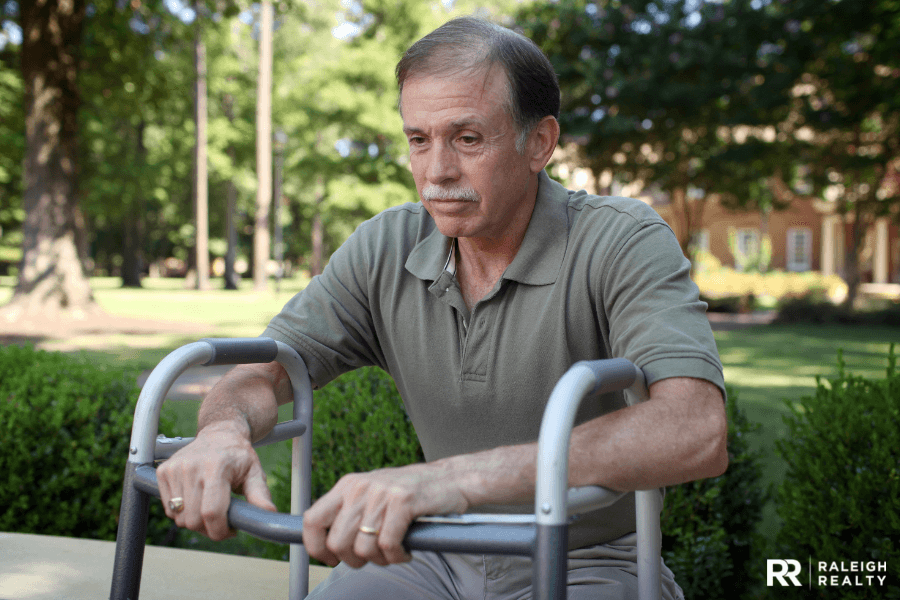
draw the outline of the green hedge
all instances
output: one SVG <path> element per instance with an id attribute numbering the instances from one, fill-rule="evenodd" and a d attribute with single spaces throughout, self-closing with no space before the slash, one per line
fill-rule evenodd
<path id="1" fill-rule="evenodd" d="M 861 325 L 893 327 L 900 327 L 900 303 L 893 302 L 883 308 L 866 310 L 854 310 L 842 305 L 837 305 L 811 294 L 802 296 L 786 298 L 779 306 L 776 322 L 788 324 L 799 323 Z"/>
<path id="2" fill-rule="evenodd" d="M 134 409 L 138 393 L 135 373 L 127 374 L 62 354 L 39 351 L 29 347 L 0 346 L 0 437 L 3 449 L 0 453 L 0 469 L 5 483 L 0 486 L 0 531 L 68 536 L 107 540 L 115 540 L 117 522 Z M 170 526 L 158 506 L 152 512 L 151 541 L 161 540 Z"/>
<path id="3" fill-rule="evenodd" d="M 668 488 L 661 520 L 664 559 L 688 598 L 740 598 L 758 587 L 763 576 L 757 567 L 759 558 L 754 551 L 760 548 L 761 540 L 755 531 L 762 514 L 762 509 L 770 494 L 763 486 L 760 454 L 750 449 L 747 437 L 760 427 L 750 422 L 738 406 L 736 391 L 729 387 L 727 406 L 729 431 L 728 436 L 729 467 L 723 476 L 691 482 Z"/>
<path id="4" fill-rule="evenodd" d="M 892 345 L 888 358 L 888 367 L 885 379 L 873 380 L 847 373 L 842 358 L 838 357 L 838 375 L 831 380 L 818 379 L 815 394 L 789 405 L 791 413 L 786 419 L 788 435 L 777 443 L 777 449 L 788 465 L 787 475 L 778 492 L 778 512 L 784 523 L 777 537 L 778 557 L 797 560 L 803 565 L 802 588 L 782 588 L 784 597 L 851 598 L 900 598 L 900 371 L 896 367 L 896 356 Z M 886 562 L 887 572 L 876 573 L 887 577 L 884 586 L 820 586 L 818 576 L 838 575 L 840 583 L 848 573 L 819 572 L 818 561 L 849 566 L 851 561 Z M 811 574 L 812 590 L 807 589 Z"/>

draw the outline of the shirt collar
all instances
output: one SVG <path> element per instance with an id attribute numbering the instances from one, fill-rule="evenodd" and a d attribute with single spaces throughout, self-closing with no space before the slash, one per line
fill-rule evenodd
<path id="1" fill-rule="evenodd" d="M 568 191 L 542 171 L 539 175 L 539 183 L 536 203 L 522 243 L 513 261 L 504 273 L 503 278 L 531 285 L 548 285 L 556 281 L 565 254 L 568 238 Z M 452 239 L 443 236 L 431 221 L 431 231 L 414 246 L 405 264 L 407 270 L 415 276 L 424 280 L 436 280 L 443 271 L 455 272 L 454 244 Z"/>

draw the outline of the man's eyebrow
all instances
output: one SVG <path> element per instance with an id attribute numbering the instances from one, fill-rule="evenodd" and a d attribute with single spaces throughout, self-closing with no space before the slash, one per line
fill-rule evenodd
<path id="1" fill-rule="evenodd" d="M 483 124 L 481 120 L 473 118 L 466 118 L 458 121 L 451 122 L 447 127 L 448 130 L 453 131 L 458 131 L 462 129 L 473 128 L 473 127 L 478 128 Z M 424 130 L 418 127 L 410 126 L 404 126 L 403 131 L 406 135 L 419 134 L 425 134 Z"/>
<path id="2" fill-rule="evenodd" d="M 481 125 L 481 122 L 475 119 L 466 119 L 458 121 L 450 123 L 450 128 L 453 130 L 457 130 L 469 128 Z"/>

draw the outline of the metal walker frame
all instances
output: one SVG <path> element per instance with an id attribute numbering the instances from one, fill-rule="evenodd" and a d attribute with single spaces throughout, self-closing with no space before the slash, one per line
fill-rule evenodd
<path id="1" fill-rule="evenodd" d="M 272 513 L 235 498 L 228 509 L 229 526 L 263 539 L 290 544 L 290 600 L 300 600 L 308 594 L 309 557 L 302 545 L 302 514 L 310 505 L 312 391 L 306 366 L 298 354 L 287 345 L 267 338 L 204 339 L 176 349 L 159 363 L 145 383 L 137 403 L 126 470 L 110 596 L 112 600 L 138 600 L 150 498 L 159 496 L 154 463 L 170 456 L 194 439 L 158 437 L 158 422 L 163 401 L 176 378 L 190 366 L 280 362 L 293 382 L 293 420 L 278 424 L 267 437 L 253 445 L 258 446 L 292 439 L 291 514 Z M 533 515 L 470 514 L 419 518 L 408 530 L 404 544 L 410 550 L 531 556 L 533 563 L 533 587 L 535 600 L 563 600 L 566 596 L 566 577 L 568 526 L 571 516 L 613 504 L 624 494 L 593 486 L 569 489 L 567 484 L 569 440 L 580 401 L 589 394 L 626 390 L 635 402 L 648 397 L 642 371 L 625 359 L 576 362 L 558 381 L 547 404 L 539 433 L 535 511 Z M 661 595 L 660 562 L 661 535 L 659 521 L 663 501 L 659 490 L 635 491 L 638 546 L 638 587 L 641 600 L 658 600 Z"/>

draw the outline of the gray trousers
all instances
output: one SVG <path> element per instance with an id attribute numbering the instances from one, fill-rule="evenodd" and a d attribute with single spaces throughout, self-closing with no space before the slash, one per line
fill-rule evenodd
<path id="1" fill-rule="evenodd" d="M 530 558 L 518 557 L 413 552 L 413 561 L 385 567 L 370 564 L 355 570 L 342 563 L 310 594 L 309 600 L 345 600 L 349 599 L 396 600 L 528 600 L 532 598 L 532 567 Z M 637 600 L 636 552 L 633 534 L 607 544 L 576 550 L 568 554 L 568 599 Z M 662 565 L 662 599 L 667 600 L 683 600 L 683 593 L 675 582 L 670 569 Z"/>

